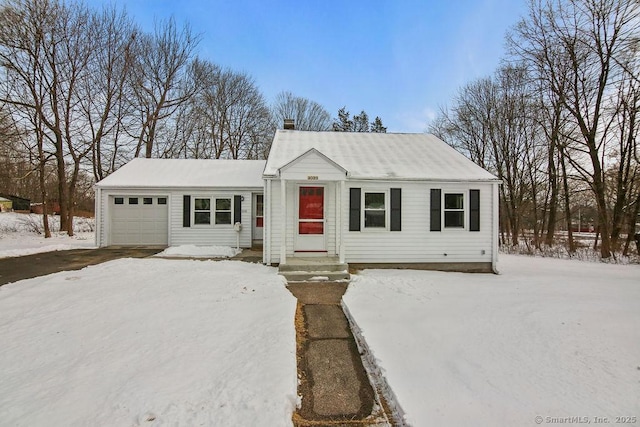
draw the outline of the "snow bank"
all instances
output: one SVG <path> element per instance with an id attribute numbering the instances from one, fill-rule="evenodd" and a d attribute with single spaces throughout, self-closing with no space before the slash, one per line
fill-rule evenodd
<path id="1" fill-rule="evenodd" d="M 345 296 L 345 302 L 374 354 L 411 425 L 447 425 L 466 426 L 489 425 L 535 425 L 535 416 L 550 417 L 607 416 L 612 424 L 617 416 L 639 416 L 638 383 L 640 379 L 640 266 L 617 265 L 502 255 L 499 264 L 502 275 L 490 275 L 397 270 L 366 270 L 353 281 Z"/>
<path id="2" fill-rule="evenodd" d="M 163 251 L 155 255 L 157 257 L 179 257 L 202 258 L 224 258 L 233 257 L 242 251 L 226 246 L 207 246 L 185 245 L 181 245 L 179 246 L 175 246 L 169 247 Z"/>
<path id="3" fill-rule="evenodd" d="M 0 289 L 0 424 L 33 426 L 142 425 L 206 425 L 229 426 L 252 425 L 288 426 L 296 400 L 296 373 L 294 315 L 296 303 L 272 268 L 242 262 L 147 259 L 123 259 L 71 272 L 65 272 L 6 285 Z"/>
<path id="4" fill-rule="evenodd" d="M 70 237 L 65 233 L 59 233 L 59 216 L 49 216 L 52 233 L 51 238 L 45 238 L 42 232 L 42 215 L 13 213 L 0 213 L 0 258 L 14 257 L 46 252 L 63 250 L 95 248 L 94 227 L 94 219 L 77 217 L 74 220 L 74 236 Z"/>
<path id="5" fill-rule="evenodd" d="M 43 228 L 42 221 L 42 215 L 36 214 L 27 214 L 11 212 L 4 212 L 0 214 L 0 233 L 33 233 L 37 234 L 42 233 Z M 92 233 L 95 228 L 95 218 L 74 217 L 74 232 L 83 233 Z M 60 228 L 60 217 L 55 215 L 48 215 L 51 232 L 58 232 Z"/>

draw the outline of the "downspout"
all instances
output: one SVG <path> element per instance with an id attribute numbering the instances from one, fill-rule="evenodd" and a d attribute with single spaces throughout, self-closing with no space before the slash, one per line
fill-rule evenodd
<path id="1" fill-rule="evenodd" d="M 492 185 L 493 193 L 493 198 L 492 216 L 493 214 L 492 223 L 492 270 L 494 274 L 500 274 L 497 268 L 498 254 L 498 243 L 499 221 L 499 187 L 500 183 L 495 183 Z"/>
<path id="2" fill-rule="evenodd" d="M 264 227 L 263 232 L 263 263 L 267 265 L 271 265 L 271 226 L 270 222 L 272 217 L 271 212 L 271 180 L 264 179 L 264 194 L 263 199 L 264 203 L 263 220 Z"/>
<path id="3" fill-rule="evenodd" d="M 101 246 L 101 236 L 102 232 L 101 219 L 102 216 L 100 207 L 102 206 L 101 199 L 102 201 L 102 191 L 100 187 L 94 186 L 96 195 L 94 202 L 95 216 L 95 231 L 94 242 L 97 248 Z"/>
<path id="4" fill-rule="evenodd" d="M 345 191 L 345 181 L 341 180 L 339 184 L 339 197 L 338 201 L 339 205 L 338 215 L 339 231 L 339 262 L 343 265 L 345 262 L 344 236 L 344 223 L 343 219 L 344 217 L 343 206 L 344 206 L 343 202 Z"/>
<path id="5" fill-rule="evenodd" d="M 282 210 L 281 219 L 281 234 L 280 257 L 280 264 L 286 264 L 286 244 L 287 246 L 286 237 L 287 220 L 286 197 L 286 181 L 280 174 L 280 182 L 281 212 Z"/>

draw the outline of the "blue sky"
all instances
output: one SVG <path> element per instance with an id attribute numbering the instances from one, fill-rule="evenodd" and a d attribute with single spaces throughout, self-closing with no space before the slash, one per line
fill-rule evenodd
<path id="1" fill-rule="evenodd" d="M 285 90 L 320 103 L 335 117 L 338 109 L 344 106 L 354 115 L 365 109 L 371 119 L 379 115 L 390 132 L 423 132 L 439 107 L 450 103 L 460 86 L 472 80 L 489 75 L 495 70 L 504 54 L 504 35 L 526 12 L 526 0 L 450 0 L 434 1 L 388 0 L 362 1 L 358 0 L 286 1 L 231 0 L 227 1 L 201 0 L 88 0 L 89 5 L 113 4 L 124 7 L 143 29 L 152 31 L 155 19 L 162 19 L 173 15 L 179 24 L 188 22 L 194 31 L 203 35 L 197 54 L 222 66 L 247 73 L 253 78 L 270 103 L 280 91 Z"/>

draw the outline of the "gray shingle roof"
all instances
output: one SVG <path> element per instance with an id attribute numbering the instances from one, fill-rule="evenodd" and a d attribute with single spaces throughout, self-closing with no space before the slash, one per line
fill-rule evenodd
<path id="1" fill-rule="evenodd" d="M 277 130 L 264 172 L 265 176 L 277 176 L 279 169 L 313 147 L 330 159 L 347 170 L 351 179 L 435 180 L 446 181 L 497 181 L 497 178 L 433 135 L 425 134 L 383 133 L 317 132 L 286 130 Z"/>

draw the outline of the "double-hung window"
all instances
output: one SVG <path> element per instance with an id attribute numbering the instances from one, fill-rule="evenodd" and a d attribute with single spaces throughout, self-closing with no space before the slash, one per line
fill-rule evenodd
<path id="1" fill-rule="evenodd" d="M 385 192 L 364 192 L 364 227 L 373 229 L 378 228 L 384 229 L 387 225 L 386 202 L 387 197 Z"/>
<path id="2" fill-rule="evenodd" d="M 211 224 L 211 199 L 207 198 L 194 198 L 194 225 L 206 225 Z"/>
<path id="3" fill-rule="evenodd" d="M 444 224 L 445 228 L 464 228 L 464 193 L 444 193 Z"/>
<path id="4" fill-rule="evenodd" d="M 232 221 L 232 207 L 231 198 L 216 198 L 215 201 L 215 224 L 218 225 L 223 224 L 230 225 Z"/>

